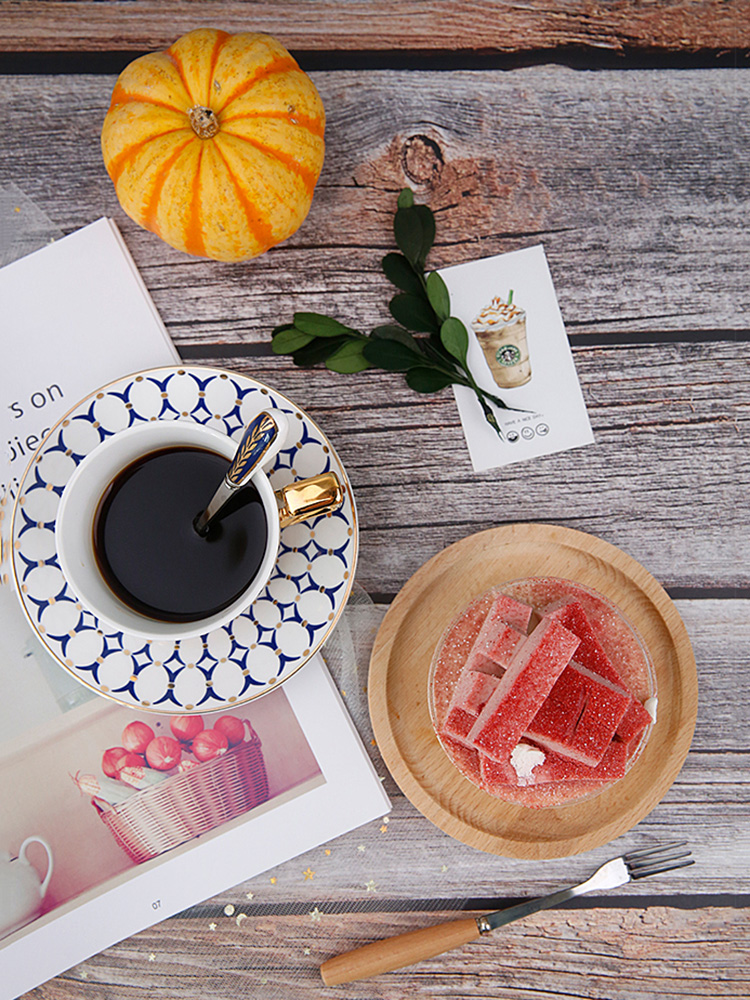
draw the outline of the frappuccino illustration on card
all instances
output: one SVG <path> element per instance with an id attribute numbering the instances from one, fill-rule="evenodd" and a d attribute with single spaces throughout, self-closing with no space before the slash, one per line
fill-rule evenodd
<path id="1" fill-rule="evenodd" d="M 479 343 L 493 378 L 499 388 L 513 388 L 526 384 L 532 377 L 527 338 L 526 311 L 513 301 L 513 289 L 511 289 L 506 300 L 496 295 L 478 314 L 472 321 L 471 327 Z"/>
<path id="2" fill-rule="evenodd" d="M 454 385 L 454 392 L 473 467 L 476 472 L 593 443 L 593 434 L 543 246 L 536 246 L 440 270 L 450 294 L 451 314 L 463 321 L 469 336 L 467 363 L 477 384 L 504 405 L 491 404 L 500 433 L 489 424 L 473 390 Z"/>

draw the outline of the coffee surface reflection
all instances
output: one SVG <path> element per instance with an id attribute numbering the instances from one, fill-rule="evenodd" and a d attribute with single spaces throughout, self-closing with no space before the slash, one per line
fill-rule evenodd
<path id="1" fill-rule="evenodd" d="M 217 614 L 237 600 L 255 577 L 265 556 L 268 532 L 264 508 L 257 490 L 250 484 L 227 504 L 204 538 L 195 531 L 193 523 L 229 467 L 229 460 L 207 449 L 189 446 L 167 447 L 142 456 L 120 472 L 105 491 L 98 506 L 93 524 L 93 545 L 98 567 L 109 588 L 122 602 L 141 615 L 163 622 L 191 622 Z"/>

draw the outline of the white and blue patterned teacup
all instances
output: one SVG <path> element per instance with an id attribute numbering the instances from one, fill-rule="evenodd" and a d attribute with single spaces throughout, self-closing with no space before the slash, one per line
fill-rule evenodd
<path id="1" fill-rule="evenodd" d="M 274 409 L 274 418 L 281 423 L 279 436 L 266 451 L 251 479 L 264 507 L 267 532 L 261 564 L 248 586 L 232 604 L 212 616 L 189 622 L 168 622 L 146 617 L 122 602 L 105 581 L 100 571 L 94 549 L 94 520 L 102 496 L 119 473 L 145 455 L 160 449 L 183 446 L 204 448 L 232 460 L 238 445 L 231 437 L 196 422 L 179 420 L 154 421 L 130 427 L 105 439 L 81 462 L 66 485 L 59 508 L 56 527 L 56 542 L 61 569 L 71 589 L 95 616 L 115 630 L 154 640 L 178 640 L 199 636 L 228 624 L 252 604 L 271 576 L 278 555 L 280 527 L 339 507 L 342 500 L 341 486 L 334 473 L 297 482 L 275 492 L 265 472 L 284 444 L 287 427 L 283 414 Z"/>

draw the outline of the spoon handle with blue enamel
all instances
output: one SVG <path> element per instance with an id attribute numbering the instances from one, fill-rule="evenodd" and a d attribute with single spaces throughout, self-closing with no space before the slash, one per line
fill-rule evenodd
<path id="1" fill-rule="evenodd" d="M 250 423 L 244 433 L 234 457 L 225 476 L 206 508 L 194 521 L 195 530 L 202 535 L 207 534 L 211 522 L 229 499 L 249 483 L 254 472 L 262 465 L 267 463 L 277 454 L 285 439 L 288 425 L 285 415 L 278 410 L 260 412 Z"/>

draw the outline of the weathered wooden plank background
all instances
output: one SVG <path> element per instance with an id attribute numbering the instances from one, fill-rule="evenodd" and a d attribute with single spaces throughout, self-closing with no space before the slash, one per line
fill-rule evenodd
<path id="1" fill-rule="evenodd" d="M 156 988 L 167 1000 L 245 994 L 255 997 L 406 997 L 569 998 L 748 997 L 750 774 L 744 707 L 750 699 L 750 540 L 747 529 L 750 296 L 747 289 L 750 72 L 735 69 L 684 69 L 674 65 L 675 54 L 709 53 L 702 66 L 728 48 L 742 67 L 750 38 L 748 2 L 466 3 L 348 2 L 12 2 L 0 0 L 0 59 L 24 72 L 22 52 L 39 73 L 38 52 L 69 54 L 80 74 L 3 77 L 6 114 L 0 118 L 0 181 L 13 180 L 67 233 L 106 213 L 116 219 L 177 346 L 188 359 L 230 367 L 273 383 L 321 421 L 344 459 L 356 491 L 363 535 L 358 583 L 386 603 L 426 558 L 475 530 L 521 519 L 557 522 L 595 533 L 630 552 L 670 588 L 693 642 L 699 667 L 700 709 L 693 747 L 678 779 L 658 808 L 618 843 L 578 858 L 535 864 L 482 855 L 451 840 L 416 813 L 376 760 L 395 805 L 389 822 L 364 828 L 304 856 L 259 877 L 103 953 L 28 995 L 39 1000 L 137 1000 Z M 327 158 L 310 217 L 295 237 L 252 263 L 225 265 L 186 258 L 137 228 L 121 213 L 102 165 L 97 141 L 115 76 L 90 74 L 98 55 L 159 48 L 190 28 L 211 23 L 232 31 L 261 27 L 303 55 L 325 55 L 327 70 L 313 73 L 328 110 Z M 591 447 L 478 475 L 471 470 L 451 394 L 418 398 L 398 376 L 375 371 L 353 378 L 297 369 L 268 350 L 269 329 L 298 309 L 325 310 L 366 329 L 386 316 L 388 291 L 378 260 L 393 245 L 390 224 L 396 191 L 408 183 L 439 212 L 434 267 L 544 242 L 596 437 Z M 549 891 L 587 874 L 597 862 L 646 839 L 689 838 L 699 863 L 691 869 L 514 925 L 492 940 L 398 974 L 337 990 L 323 989 L 315 971 L 322 960 L 354 944 L 436 921 L 451 911 Z M 453 54 L 538 56 L 574 49 L 596 66 L 600 52 L 647 53 L 654 70 L 582 72 L 546 65 L 446 73 Z M 430 56 L 429 70 L 335 69 L 337 52 L 354 63 L 363 49 L 362 65 Z"/>
<path id="2" fill-rule="evenodd" d="M 492 0 L 417 1 L 397 0 L 385 4 L 376 0 L 251 0 L 228 2 L 205 0 L 172 0 L 168 3 L 121 0 L 48 0 L 1 0 L 0 5 L 0 44 L 6 51 L 80 51 L 149 49 L 170 43 L 181 34 L 198 26 L 215 26 L 231 32 L 258 30 L 274 34 L 288 47 L 303 50 L 489 50 L 508 52 L 578 46 L 597 49 L 654 48 L 677 51 L 740 49 L 750 44 L 749 6 L 746 0 L 704 0 L 685 3 L 655 0 L 645 3 L 630 0 L 614 3 L 530 0 L 522 4 Z"/>
<path id="3" fill-rule="evenodd" d="M 187 258 L 136 227 L 120 210 L 101 164 L 98 135 L 114 77 L 8 77 L 4 90 L 16 115 L 35 116 L 45 141 L 29 145 L 24 135 L 8 128 L 3 169 L 65 230 L 107 213 L 116 217 L 162 315 L 185 358 L 235 367 L 279 386 L 330 428 L 357 490 L 364 534 L 359 580 L 368 591 L 393 595 L 426 558 L 473 530 L 508 521 L 560 520 L 621 545 L 669 587 L 746 587 L 750 582 L 750 545 L 745 506 L 733 485 L 748 480 L 747 430 L 750 369 L 746 361 L 750 294 L 743 265 L 750 247 L 741 192 L 748 190 L 750 158 L 737 156 L 743 110 L 750 95 L 750 76 L 727 70 L 581 74 L 559 67 L 532 67 L 510 74 L 474 72 L 452 74 L 424 73 L 417 88 L 410 72 L 313 73 L 330 113 L 327 161 L 312 212 L 289 243 L 248 264 L 227 265 Z M 365 329 L 386 320 L 389 292 L 378 261 L 393 244 L 391 225 L 395 191 L 409 182 L 439 213 L 436 267 L 543 241 L 548 254 L 598 445 L 476 476 L 471 469 L 451 393 L 420 399 L 406 388 L 401 376 L 371 371 L 355 378 L 299 370 L 268 352 L 270 330 L 297 309 L 329 312 Z M 500 151 L 483 136 L 502 135 Z M 558 483 L 566 482 L 565 505 L 560 504 Z"/>
<path id="4" fill-rule="evenodd" d="M 158 306 L 181 346 L 266 341 L 270 330 L 298 302 L 365 325 L 377 323 L 386 310 L 387 287 L 377 264 L 393 243 L 391 227 L 395 194 L 406 182 L 438 213 L 439 231 L 431 263 L 437 267 L 540 242 L 546 246 L 567 326 L 573 335 L 636 333 L 658 344 L 664 332 L 747 332 L 750 300 L 743 263 L 750 244 L 744 223 L 750 170 L 746 108 L 750 97 L 750 75 L 731 70 L 586 72 L 547 66 L 526 68 L 510 73 L 377 71 L 312 73 L 328 114 L 326 162 L 309 217 L 292 239 L 251 263 L 232 265 L 187 258 L 136 227 L 122 214 L 102 165 L 99 137 L 115 78 L 106 76 L 8 77 L 2 87 L 12 115 L 4 117 L 3 174 L 12 175 L 65 231 L 106 212 L 118 219 Z M 18 120 L 33 122 L 34 143 L 14 126 Z"/>
<path id="5" fill-rule="evenodd" d="M 77 969 L 32 994 L 48 1000 L 70 1000 L 105 989 L 114 981 L 122 981 L 117 997 L 138 997 L 146 968 L 150 987 L 161 995 L 214 998 L 244 995 L 290 996 L 285 971 L 291 964 L 297 968 L 294 997 L 359 1000 L 405 1000 L 417 991 L 430 997 L 492 997 L 498 1000 L 598 998 L 625 1000 L 658 997 L 742 997 L 748 994 L 749 935 L 747 911 L 707 907 L 698 913 L 653 906 L 648 911 L 604 909 L 593 919 L 590 911 L 569 910 L 537 914 L 521 924 L 510 925 L 495 936 L 461 948 L 451 970 L 433 962 L 346 987 L 324 988 L 316 968 L 336 949 L 370 937 L 375 938 L 412 929 L 415 923 L 412 914 L 331 914 L 312 926 L 307 915 L 251 917 L 237 928 L 234 918 L 220 917 L 215 931 L 210 931 L 207 919 L 176 919 L 169 922 L 170 937 L 161 929 L 143 932 L 122 945 L 117 963 L 112 962 L 112 949 L 87 963 L 85 980 Z M 450 912 L 441 911 L 420 916 L 423 927 L 456 916 Z M 194 943 L 189 957 L 182 949 L 182 940 L 189 935 Z M 251 949 L 257 963 L 249 969 L 246 956 Z"/>

